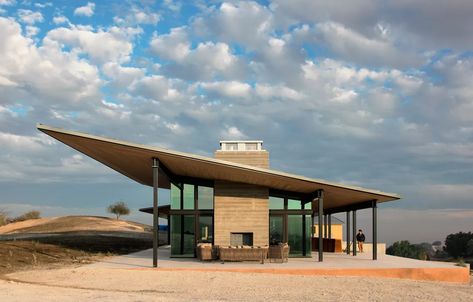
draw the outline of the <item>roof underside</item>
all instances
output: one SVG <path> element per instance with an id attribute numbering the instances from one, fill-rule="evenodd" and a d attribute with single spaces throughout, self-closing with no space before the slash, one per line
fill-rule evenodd
<path id="1" fill-rule="evenodd" d="M 267 187 L 271 189 L 287 191 L 302 194 L 310 194 L 320 189 L 324 189 L 324 209 L 333 209 L 357 204 L 372 200 L 383 202 L 400 199 L 398 195 L 384 192 L 339 184 L 317 179 L 313 179 L 268 169 L 264 169 L 196 155 L 173 151 L 166 149 L 130 143 L 51 127 L 43 125 L 38 125 L 38 129 L 54 138 L 126 176 L 144 185 L 152 186 L 152 159 L 157 158 L 162 166 L 163 164 L 171 174 L 180 177 L 187 177 L 199 179 L 228 181 L 252 184 Z M 169 188 L 169 181 L 164 172 L 160 169 L 159 188 Z"/>

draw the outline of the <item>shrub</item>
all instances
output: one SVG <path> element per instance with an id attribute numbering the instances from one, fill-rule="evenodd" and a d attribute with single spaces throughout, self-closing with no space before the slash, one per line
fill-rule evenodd
<path id="1" fill-rule="evenodd" d="M 409 241 L 405 240 L 403 241 L 399 241 L 394 243 L 386 249 L 386 254 L 402 257 L 416 259 L 428 260 L 428 255 L 424 248 L 420 245 L 411 244 Z"/>
<path id="2" fill-rule="evenodd" d="M 19 216 L 9 220 L 9 222 L 17 222 L 29 220 L 33 219 L 37 219 L 41 218 L 40 212 L 35 210 L 33 210 L 25 213 Z"/>
<path id="3" fill-rule="evenodd" d="M 463 257 L 467 257 L 473 255 L 473 249 L 471 249 L 469 241 L 473 239 L 473 233 L 469 232 L 458 232 L 460 233 L 451 234 L 446 237 L 445 244 L 445 251 L 451 256 L 455 258 Z"/>
<path id="4" fill-rule="evenodd" d="M 8 217 L 6 212 L 2 210 L 0 210 L 0 226 L 5 225 L 8 223 Z"/>
<path id="5" fill-rule="evenodd" d="M 108 207 L 108 212 L 116 215 L 117 221 L 121 215 L 128 215 L 130 214 L 130 210 L 126 204 L 122 201 L 120 201 L 113 204 Z"/>

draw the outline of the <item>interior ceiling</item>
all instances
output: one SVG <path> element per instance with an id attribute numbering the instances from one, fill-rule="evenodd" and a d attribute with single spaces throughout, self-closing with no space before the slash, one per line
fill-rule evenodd
<path id="1" fill-rule="evenodd" d="M 173 175 L 180 177 L 189 177 L 210 180 L 220 180 L 253 184 L 267 187 L 273 189 L 310 194 L 320 189 L 324 189 L 324 209 L 338 208 L 372 200 L 383 202 L 399 199 L 400 197 L 394 194 L 324 182 L 293 175 L 286 175 L 281 172 L 263 169 L 257 169 L 252 167 L 214 159 L 157 148 L 138 145 L 45 126 L 39 124 L 38 129 L 82 153 L 96 160 L 143 185 L 152 186 L 152 164 L 153 158 L 157 158 L 161 166 L 165 166 Z M 159 177 L 159 188 L 170 188 L 169 180 L 160 168 Z"/>

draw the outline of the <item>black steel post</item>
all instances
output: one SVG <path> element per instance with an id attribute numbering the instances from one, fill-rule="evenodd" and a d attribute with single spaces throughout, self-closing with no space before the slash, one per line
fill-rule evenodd
<path id="1" fill-rule="evenodd" d="M 328 238 L 331 239 L 332 235 L 331 237 L 332 233 L 331 235 L 332 228 L 331 219 L 331 214 L 329 214 L 328 217 Z"/>
<path id="2" fill-rule="evenodd" d="M 373 243 L 372 241 L 373 246 L 372 248 L 373 254 L 372 256 L 373 260 L 377 260 L 377 201 L 375 200 L 373 201 L 372 212 L 372 229 Z"/>
<path id="3" fill-rule="evenodd" d="M 357 252 L 357 245 L 356 236 L 357 232 L 356 227 L 357 229 L 356 222 L 356 210 L 353 210 L 353 220 L 352 233 L 353 239 L 352 237 L 353 243 L 353 256 L 356 256 Z"/>
<path id="4" fill-rule="evenodd" d="M 349 256 L 350 252 L 350 246 L 351 242 L 350 233 L 350 211 L 347 211 L 346 214 L 346 252 Z"/>
<path id="5" fill-rule="evenodd" d="M 322 226 L 323 220 L 322 222 L 323 212 L 324 191 L 320 189 L 318 196 L 318 258 L 319 262 L 323 262 L 323 241 Z"/>
<path id="6" fill-rule="evenodd" d="M 159 235 L 158 212 L 158 178 L 159 166 L 159 162 L 157 158 L 153 158 L 153 167 L 152 165 L 153 173 L 153 267 L 157 267 L 158 261 L 158 250 Z"/>

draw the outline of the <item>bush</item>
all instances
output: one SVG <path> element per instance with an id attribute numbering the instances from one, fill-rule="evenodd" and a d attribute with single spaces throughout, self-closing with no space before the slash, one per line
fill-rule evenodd
<path id="1" fill-rule="evenodd" d="M 117 221 L 121 215 L 128 215 L 130 214 L 130 210 L 126 204 L 122 201 L 119 201 L 109 206 L 107 210 L 108 210 L 108 212 L 116 215 Z"/>
<path id="2" fill-rule="evenodd" d="M 428 260 L 429 256 L 428 252 L 422 244 L 420 245 L 412 244 L 408 241 L 404 240 L 405 241 L 399 241 L 390 246 L 386 250 L 386 254 L 402 257 L 415 259 Z"/>
<path id="3" fill-rule="evenodd" d="M 445 244 L 445 251 L 452 257 L 456 258 L 473 256 L 473 243 L 469 243 L 473 238 L 473 233 L 469 232 L 465 233 L 460 231 L 459 233 L 451 234 L 446 237 Z"/>
<path id="4" fill-rule="evenodd" d="M 8 222 L 8 217 L 6 212 L 2 210 L 0 210 L 0 226 L 6 225 Z"/>
<path id="5" fill-rule="evenodd" d="M 17 222 L 29 220 L 33 219 L 37 219 L 41 218 L 40 213 L 39 211 L 34 210 L 25 213 L 17 217 L 10 219 L 9 222 Z"/>

